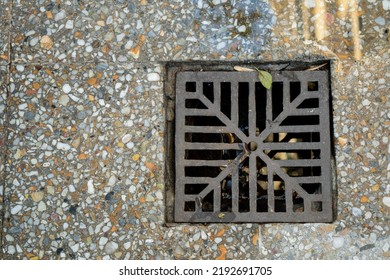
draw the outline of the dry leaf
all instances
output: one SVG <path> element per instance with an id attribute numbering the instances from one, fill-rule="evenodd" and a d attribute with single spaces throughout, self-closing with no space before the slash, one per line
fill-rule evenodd
<path id="1" fill-rule="evenodd" d="M 254 69 L 238 66 L 234 66 L 234 70 L 241 72 L 253 72 L 255 71 Z"/>

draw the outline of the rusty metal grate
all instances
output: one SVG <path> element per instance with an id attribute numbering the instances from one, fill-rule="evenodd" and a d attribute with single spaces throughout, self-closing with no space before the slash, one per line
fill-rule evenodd
<path id="1" fill-rule="evenodd" d="M 332 218 L 331 156 L 329 102 L 329 71 L 270 71 L 273 77 L 272 89 L 266 90 L 260 83 L 256 72 L 213 71 L 183 71 L 176 74 L 175 126 L 174 147 L 175 161 L 174 222 L 330 222 Z"/>

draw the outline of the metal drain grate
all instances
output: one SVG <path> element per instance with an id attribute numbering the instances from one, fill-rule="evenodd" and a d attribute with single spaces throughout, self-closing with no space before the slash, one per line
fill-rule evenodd
<path id="1" fill-rule="evenodd" d="M 175 171 L 174 222 L 330 222 L 332 218 L 331 159 L 330 140 L 329 101 L 328 71 L 271 71 L 273 78 L 272 88 L 268 91 L 259 83 L 257 72 L 197 71 L 177 72 L 175 88 L 176 93 L 175 112 Z"/>

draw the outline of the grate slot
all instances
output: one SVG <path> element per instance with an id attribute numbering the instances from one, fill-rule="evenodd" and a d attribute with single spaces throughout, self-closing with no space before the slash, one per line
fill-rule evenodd
<path id="1" fill-rule="evenodd" d="M 259 81 L 256 72 L 180 71 L 176 73 L 175 130 L 175 142 L 174 146 L 175 164 L 174 222 L 328 222 L 332 220 L 332 197 L 330 177 L 330 155 L 329 88 L 327 71 L 284 71 L 272 72 L 273 84 L 270 90 L 265 89 Z"/>

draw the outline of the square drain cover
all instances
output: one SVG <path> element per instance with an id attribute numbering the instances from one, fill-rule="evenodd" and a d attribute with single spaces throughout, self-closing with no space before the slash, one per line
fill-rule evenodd
<path id="1" fill-rule="evenodd" d="M 170 174 L 174 174 L 173 222 L 332 222 L 331 156 L 329 102 L 329 70 L 305 71 L 269 71 L 273 78 L 272 88 L 268 90 L 260 83 L 257 72 L 215 71 L 189 71 L 185 69 L 175 73 L 173 107 L 174 116 L 172 120 L 174 135 L 172 135 L 174 160 Z"/>

